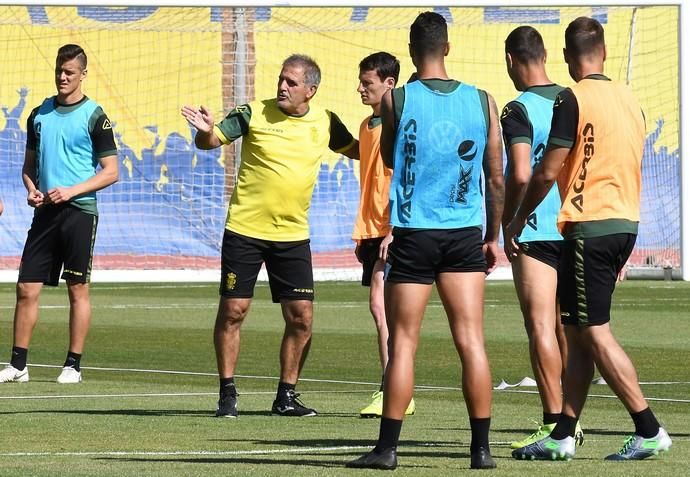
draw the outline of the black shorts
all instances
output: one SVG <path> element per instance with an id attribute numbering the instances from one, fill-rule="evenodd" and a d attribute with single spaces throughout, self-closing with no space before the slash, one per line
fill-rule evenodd
<path id="1" fill-rule="evenodd" d="M 552 241 L 541 241 L 521 242 L 519 245 L 522 253 L 551 267 L 558 270 L 562 252 L 563 240 L 554 240 Z"/>
<path id="2" fill-rule="evenodd" d="M 277 303 L 283 300 L 313 300 L 314 296 L 313 273 L 309 240 L 290 242 L 278 242 L 256 239 L 225 230 L 223 239 L 222 250 L 220 293 L 223 297 L 234 298 L 253 298 L 254 287 L 262 264 L 266 265 L 273 302 Z"/>
<path id="3" fill-rule="evenodd" d="M 371 283 L 375 264 L 379 259 L 379 249 L 384 237 L 379 237 L 377 238 L 365 239 L 361 240 L 359 246 L 358 259 L 361 261 L 363 270 L 361 282 L 362 286 L 371 286 Z"/>
<path id="4" fill-rule="evenodd" d="M 76 283 L 89 283 L 91 274 L 92 260 L 98 221 L 98 217 L 68 204 L 48 205 L 36 209 L 24 248 L 18 274 L 18 282 L 40 282 L 52 286 L 58 286 L 59 278 Z"/>
<path id="5" fill-rule="evenodd" d="M 487 265 L 483 250 L 482 230 L 476 226 L 467 228 L 443 230 L 439 229 L 408 229 L 394 228 L 393 233 L 394 239 L 389 249 L 388 262 L 390 267 L 386 276 L 386 282 L 432 284 L 440 273 L 447 272 L 487 272 Z"/>
<path id="6" fill-rule="evenodd" d="M 563 252 L 558 275 L 558 293 L 561 311 L 562 324 L 584 326 L 606 324 L 610 319 L 611 299 L 619 273 L 633 250 L 636 238 L 635 234 L 621 233 L 592 238 L 565 240 L 563 244 Z"/>

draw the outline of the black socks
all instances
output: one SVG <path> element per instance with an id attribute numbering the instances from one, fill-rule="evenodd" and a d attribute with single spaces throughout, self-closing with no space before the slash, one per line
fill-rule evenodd
<path id="1" fill-rule="evenodd" d="M 660 425 L 650 408 L 648 406 L 647 408 L 637 413 L 630 413 L 632 419 L 635 425 L 635 434 L 642 436 L 644 438 L 651 438 L 657 435 L 659 431 Z"/>
<path id="2" fill-rule="evenodd" d="M 67 355 L 67 357 L 63 366 L 66 367 L 71 367 L 75 369 L 76 371 L 80 371 L 80 361 L 82 354 L 76 353 L 69 351 Z"/>
<path id="3" fill-rule="evenodd" d="M 570 416 L 562 413 L 554 429 L 551 433 L 551 438 L 557 440 L 561 440 L 568 436 L 574 437 L 578 418 Z"/>
<path id="4" fill-rule="evenodd" d="M 481 446 L 489 452 L 489 431 L 491 418 L 470 418 L 471 436 L 470 452 L 473 453 L 477 451 Z"/>
<path id="5" fill-rule="evenodd" d="M 28 349 L 24 348 L 17 347 L 13 347 L 11 355 L 10 365 L 19 370 L 23 370 L 26 366 L 27 360 Z"/>
<path id="6" fill-rule="evenodd" d="M 285 395 L 291 390 L 295 391 L 295 384 L 291 384 L 287 383 L 281 381 L 280 383 L 279 381 L 276 397 L 278 399 Z"/>
<path id="7" fill-rule="evenodd" d="M 234 376 L 229 378 L 220 378 L 220 391 L 219 391 L 221 395 L 225 394 L 236 395 L 236 390 L 234 380 Z"/>
<path id="8" fill-rule="evenodd" d="M 557 423 L 560 417 L 561 413 L 548 413 L 544 412 L 543 415 L 543 424 L 546 425 Z"/>
<path id="9" fill-rule="evenodd" d="M 390 448 L 397 448 L 403 420 L 399 420 L 382 417 L 380 424 L 380 430 L 378 443 L 374 449 L 374 452 L 379 453 Z"/>

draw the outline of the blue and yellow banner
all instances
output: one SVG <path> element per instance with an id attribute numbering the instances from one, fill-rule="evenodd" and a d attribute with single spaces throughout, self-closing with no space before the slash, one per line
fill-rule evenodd
<path id="1" fill-rule="evenodd" d="M 78 43 L 90 58 L 83 92 L 101 104 L 114 124 L 121 167 L 121 182 L 99 193 L 101 220 L 95 255 L 114 258 L 111 266 L 122 266 L 121 259 L 138 266 L 144 256 L 154 266 L 171 261 L 194 267 L 217 263 L 227 201 L 231 155 L 218 150 L 205 152 L 194 148 L 192 132 L 178 112 L 183 104 L 206 105 L 218 121 L 237 103 L 274 96 L 281 62 L 292 53 L 310 54 L 322 67 L 322 82 L 314 101 L 338 113 L 353 134 L 370 109 L 361 104 L 356 90 L 359 60 L 376 51 L 386 50 L 401 59 L 403 81 L 414 71 L 407 52 L 409 26 L 421 9 L 406 7 L 303 8 L 271 7 L 247 8 L 97 7 L 0 6 L 0 42 L 5 45 L 0 80 L 0 194 L 7 210 L 0 220 L 0 266 L 15 267 L 32 217 L 21 181 L 27 118 L 32 108 L 55 93 L 53 72 L 56 50 L 65 43 Z M 672 174 L 679 163 L 679 89 L 678 6 L 647 7 L 486 7 L 482 8 L 432 7 L 448 20 L 451 50 L 446 63 L 450 76 L 474 84 L 492 94 L 499 108 L 517 95 L 505 70 L 503 40 L 517 25 L 530 24 L 540 31 L 548 49 L 547 70 L 553 81 L 566 86 L 572 83 L 562 56 L 564 29 L 576 16 L 595 16 L 604 26 L 607 43 L 606 74 L 615 80 L 630 83 L 646 114 L 648 135 L 644 165 L 643 217 L 638 247 L 648 251 L 640 260 L 677 262 L 679 242 L 679 179 Z M 358 164 L 335 155 L 325 158 L 311 209 L 312 248 L 316 253 L 343 253 L 351 265 L 351 231 L 359 197 Z"/>

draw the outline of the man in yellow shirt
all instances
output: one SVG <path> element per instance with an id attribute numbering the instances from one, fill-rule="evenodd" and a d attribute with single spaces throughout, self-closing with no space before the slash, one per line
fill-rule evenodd
<path id="1" fill-rule="evenodd" d="M 198 130 L 194 143 L 201 149 L 213 149 L 242 137 L 241 162 L 236 185 L 230 201 L 222 248 L 220 299 L 214 332 L 214 339 L 220 382 L 220 395 L 216 417 L 237 417 L 237 394 L 234 376 L 240 345 L 240 328 L 248 313 L 256 280 L 262 264 L 266 265 L 273 301 L 280 304 L 285 323 L 285 330 L 280 351 L 281 376 L 272 412 L 284 416 L 315 416 L 316 411 L 303 405 L 294 390 L 311 343 L 313 308 L 313 276 L 309 238 L 308 210 L 322 157 L 329 149 L 354 158 L 358 157 L 358 143 L 335 114 L 310 104 L 320 84 L 320 69 L 314 60 L 304 55 L 293 55 L 284 60 L 279 78 L 276 97 L 237 106 L 217 125 L 207 108 L 182 107 L 182 116 Z"/>
<path id="2" fill-rule="evenodd" d="M 522 232 L 528 217 L 545 196 L 553 183 L 557 180 L 562 204 L 557 220 L 564 242 L 558 273 L 558 288 L 562 321 L 565 326 L 568 350 L 568 358 L 563 380 L 563 407 L 558 422 L 549 435 L 512 453 L 516 459 L 568 460 L 574 457 L 576 424 L 584 405 L 596 365 L 607 383 L 626 407 L 635 425 L 635 431 L 618 452 L 607 456 L 606 460 L 620 461 L 645 459 L 669 449 L 672 441 L 649 407 L 642 393 L 634 365 L 613 335 L 609 325 L 611 301 L 617 277 L 633 249 L 638 230 L 641 186 L 641 165 L 645 135 L 644 118 L 639 104 L 627 86 L 613 82 L 602 74 L 606 53 L 603 27 L 595 18 L 579 17 L 566 28 L 564 56 L 571 76 L 577 83 L 559 93 L 554 104 L 552 123 L 547 148 L 542 162 L 534 171 L 523 200 L 514 218 L 505 230 L 511 255 L 519 252 L 514 239 Z"/>

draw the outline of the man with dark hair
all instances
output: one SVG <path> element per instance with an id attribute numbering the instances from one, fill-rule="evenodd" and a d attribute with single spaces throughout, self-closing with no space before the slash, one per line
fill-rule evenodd
<path id="1" fill-rule="evenodd" d="M 359 84 L 357 90 L 361 97 L 362 103 L 372 108 L 372 114 L 361 122 L 359 133 L 360 183 L 361 194 L 358 213 L 355 223 L 352 237 L 357 243 L 355 253 L 363 268 L 362 285 L 369 287 L 369 307 L 377 329 L 379 356 L 383 375 L 388 361 L 388 332 L 384 303 L 384 270 L 389 245 L 392 240 L 389 206 L 389 192 L 392 170 L 383 164 L 380 154 L 380 140 L 381 128 L 380 105 L 384 93 L 394 88 L 398 80 L 400 68 L 399 61 L 391 54 L 384 52 L 377 52 L 366 57 L 359 63 Z M 359 412 L 361 417 L 380 417 L 383 410 L 383 377 L 379 390 L 373 393 L 371 402 Z M 405 414 L 410 415 L 415 412 L 414 400 L 411 400 Z"/>
<path id="2" fill-rule="evenodd" d="M 528 219 L 527 226 L 516 240 L 522 253 L 513 256 L 506 247 L 506 253 L 511 263 L 514 282 L 521 308 L 529 343 L 529 354 L 543 409 L 543 422 L 536 431 L 526 438 L 511 444 L 512 449 L 523 447 L 548 435 L 555 426 L 562 408 L 561 377 L 567 355 L 565 335 L 559 317 L 556 295 L 558 265 L 560 260 L 562 237 L 557 228 L 556 219 L 561 206 L 558 188 L 554 184 L 546 197 Z M 517 90 L 523 92 L 504 107 L 501 118 L 507 161 L 505 172 L 505 204 L 502 221 L 505 228 L 513 217 L 523 196 L 533 170 L 541 161 L 549 134 L 554 100 L 563 88 L 550 81 L 545 70 L 546 52 L 541 35 L 532 26 L 520 26 L 512 31 L 505 40 L 505 59 L 508 74 Z M 582 443 L 582 432 L 579 428 L 576 437 Z"/>
<path id="3" fill-rule="evenodd" d="M 596 367 L 631 415 L 636 430 L 617 453 L 607 456 L 607 460 L 640 460 L 668 450 L 672 440 L 660 425 L 643 396 L 634 365 L 613 335 L 609 326 L 611 301 L 617 277 L 634 247 L 639 222 L 641 167 L 645 135 L 644 119 L 640 106 L 627 86 L 613 82 L 602 74 L 606 53 L 603 27 L 593 18 L 579 17 L 566 28 L 564 56 L 571 76 L 577 83 L 559 94 L 554 104 L 552 124 L 547 148 L 542 162 L 534 171 L 523 200 L 511 223 L 505 229 L 511 254 L 520 252 L 514 239 L 522 232 L 530 215 L 557 180 L 562 202 L 557 224 L 565 239 L 558 274 L 558 292 L 569 352 L 563 383 L 563 406 L 560 418 L 549 435 L 512 453 L 516 459 L 570 460 L 575 454 L 575 430 Z"/>
<path id="4" fill-rule="evenodd" d="M 450 79 L 446 73 L 445 61 L 449 48 L 446 20 L 435 12 L 426 12 L 419 15 L 410 28 L 410 54 L 417 73 L 417 79 L 384 95 L 381 109 L 382 121 L 381 151 L 384 162 L 394 169 L 391 185 L 391 218 L 394 239 L 390 246 L 388 260 L 390 266 L 385 285 L 385 302 L 390 334 L 389 360 L 385 375 L 383 413 L 377 445 L 372 451 L 349 463 L 348 467 L 392 469 L 397 466 L 397 447 L 405 410 L 412 396 L 414 385 L 414 361 L 423 315 L 434 281 L 446 311 L 454 342 L 462 363 L 462 389 L 468 411 L 471 430 L 470 468 L 481 469 L 496 467 L 488 448 L 492 391 L 489 364 L 484 345 L 483 314 L 485 276 L 495 268 L 498 254 L 498 240 L 503 201 L 502 147 L 495 104 L 491 96 L 471 85 Z M 482 237 L 482 170 L 485 181 L 486 234 Z"/>
<path id="5" fill-rule="evenodd" d="M 89 288 L 92 258 L 98 220 L 96 192 L 118 181 L 118 164 L 111 122 L 98 104 L 82 93 L 82 82 L 87 76 L 87 57 L 81 46 L 69 44 L 58 49 L 55 71 L 56 96 L 50 97 L 32 111 L 27 121 L 27 142 L 22 177 L 28 193 L 27 202 L 35 211 L 23 252 L 18 276 L 16 305 L 14 317 L 14 340 L 10 364 L 0 372 L 0 382 L 29 381 L 27 362 L 28 349 L 39 312 L 39 296 L 44 284 L 58 286 L 60 275 L 67 283 L 70 306 L 70 342 L 66 361 L 57 382 L 63 384 L 79 383 L 82 379 L 80 363 L 91 319 Z"/>
<path id="6" fill-rule="evenodd" d="M 257 277 L 262 264 L 266 264 L 273 301 L 280 304 L 285 324 L 285 330 L 280 351 L 280 381 L 271 412 L 284 416 L 315 416 L 317 411 L 302 405 L 295 388 L 311 343 L 313 308 L 313 274 L 309 241 L 308 210 L 323 155 L 330 149 L 356 158 L 358 154 L 358 144 L 337 116 L 330 111 L 310 105 L 320 83 L 320 69 L 314 60 L 304 55 L 292 55 L 284 61 L 278 80 L 276 97 L 235 107 L 220 123 L 215 124 L 211 113 L 204 107 L 183 106 L 181 113 L 197 131 L 195 142 L 200 149 L 213 149 L 242 137 L 241 162 L 236 185 L 230 200 L 222 248 L 220 299 L 214 331 L 214 340 L 220 383 L 220 393 L 216 417 L 237 417 L 237 393 L 234 377 L 240 346 L 240 328 L 249 310 Z"/>

